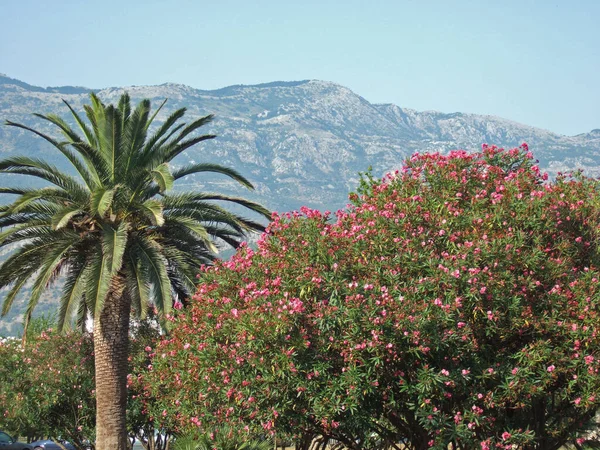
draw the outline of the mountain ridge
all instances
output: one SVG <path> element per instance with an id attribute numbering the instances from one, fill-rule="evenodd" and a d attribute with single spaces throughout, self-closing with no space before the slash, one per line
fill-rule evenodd
<path id="1" fill-rule="evenodd" d="M 217 94 L 252 88 L 262 89 L 284 87 L 294 87 L 310 83 L 318 83 L 337 87 L 352 92 L 349 88 L 335 82 L 314 79 L 294 80 L 287 81 L 282 80 L 253 84 L 234 84 L 215 89 L 201 89 L 180 83 L 166 82 L 156 85 L 145 85 L 111 86 L 100 88 L 92 88 L 81 86 L 50 86 L 44 87 L 30 84 L 12 77 L 0 72 L 0 85 L 15 84 L 36 91 L 50 93 L 79 94 L 88 94 L 92 92 L 98 93 L 116 90 L 120 91 L 136 90 L 159 87 L 172 88 L 182 88 L 187 91 L 195 91 L 206 94 Z M 600 133 L 600 128 L 593 129 L 588 132 L 579 133 L 575 135 L 568 135 L 554 132 L 546 128 L 530 126 L 504 117 L 491 114 L 468 113 L 457 111 L 449 113 L 434 109 L 428 110 L 418 110 L 413 108 L 401 107 L 393 103 L 372 103 L 360 96 L 364 101 L 375 107 L 387 107 L 394 106 L 404 110 L 422 114 L 428 114 L 450 116 L 460 115 L 465 116 L 482 117 L 545 131 L 565 137 L 574 137 L 596 133 Z"/>

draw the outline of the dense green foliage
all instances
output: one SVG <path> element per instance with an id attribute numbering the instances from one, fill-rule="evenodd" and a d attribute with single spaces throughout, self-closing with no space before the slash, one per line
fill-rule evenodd
<path id="1" fill-rule="evenodd" d="M 82 449 L 85 440 L 93 441 L 95 421 L 94 371 L 91 337 L 77 333 L 60 334 L 50 331 L 44 331 L 36 336 L 31 336 L 29 344 L 24 348 L 20 340 L 5 340 L 0 346 L 0 405 L 2 428 L 20 436 L 62 438 L 70 441 Z"/>
<path id="2" fill-rule="evenodd" d="M 357 194 L 351 195 L 352 206 L 332 217 L 312 210 L 280 216 L 270 225 L 255 251 L 244 246 L 233 259 L 202 270 L 201 283 L 190 307 L 173 318 L 173 331 L 155 351 L 152 367 L 142 380 L 157 398 L 157 408 L 181 430 L 216 428 L 226 425 L 253 432 L 287 435 L 322 435 L 340 441 L 349 448 L 374 448 L 400 442 L 413 449 L 483 448 L 555 449 L 579 436 L 577 431 L 592 417 L 600 404 L 599 349 L 600 280 L 598 182 L 579 176 L 562 176 L 551 182 L 539 171 L 526 147 L 507 151 L 485 146 L 481 153 L 418 154 L 407 160 L 403 169 L 378 181 L 366 176 Z"/>
<path id="3" fill-rule="evenodd" d="M 47 320 L 34 319 L 31 324 L 26 347 L 17 339 L 5 339 L 0 342 L 0 423 L 3 429 L 18 435 L 32 438 L 39 437 L 64 438 L 83 449 L 84 442 L 93 442 L 95 433 L 95 391 L 93 347 L 91 334 L 72 332 L 62 334 L 55 331 L 57 325 Z M 146 449 L 151 444 L 153 450 L 163 449 L 173 434 L 149 414 L 149 407 L 153 401 L 141 387 L 136 378 L 150 365 L 149 350 L 160 337 L 154 314 L 150 314 L 147 320 L 135 324 L 131 333 L 130 346 L 127 413 L 128 433 L 131 442 L 139 441 Z M 162 442 L 156 442 L 157 432 L 163 437 Z M 42 325 L 54 327 L 41 329 Z"/>

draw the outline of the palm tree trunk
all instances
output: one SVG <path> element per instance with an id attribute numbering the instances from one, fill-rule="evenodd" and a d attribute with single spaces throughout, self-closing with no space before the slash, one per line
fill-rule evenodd
<path id="1" fill-rule="evenodd" d="M 100 317 L 94 317 L 94 339 L 96 396 L 96 450 L 127 450 L 127 434 L 126 419 L 129 325 L 131 300 L 122 286 L 118 287 L 113 286 L 106 299 Z"/>

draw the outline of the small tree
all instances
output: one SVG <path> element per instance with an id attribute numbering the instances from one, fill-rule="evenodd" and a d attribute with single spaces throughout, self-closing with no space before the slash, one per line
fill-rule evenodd
<path id="1" fill-rule="evenodd" d="M 160 401 L 159 405 L 182 429 L 236 425 L 251 432 L 317 435 L 335 439 L 348 448 L 377 448 L 404 443 L 406 449 L 488 448 L 555 449 L 577 436 L 577 432 L 596 412 L 600 401 L 599 353 L 600 273 L 598 246 L 599 217 L 598 182 L 580 176 L 566 177 L 548 183 L 525 146 L 508 151 L 486 146 L 481 153 L 452 152 L 447 156 L 436 154 L 415 155 L 405 163 L 403 169 L 380 180 L 365 177 L 357 194 L 351 194 L 352 205 L 332 222 L 327 214 L 306 210 L 276 218 L 254 251 L 245 246 L 232 260 L 204 270 L 191 308 L 176 316 L 173 333 L 161 343 L 145 381 Z"/>
<path id="2" fill-rule="evenodd" d="M 13 340 L 0 345 L 0 408 L 4 414 L 2 425 L 16 434 L 32 438 L 49 437 L 53 439 L 63 438 L 71 441 L 78 449 L 83 449 L 86 441 L 94 442 L 95 407 L 92 342 L 90 336 L 73 333 L 63 335 L 50 331 L 44 331 L 36 337 L 31 333 L 29 344 L 24 347 L 20 341 Z"/>
<path id="3" fill-rule="evenodd" d="M 27 345 L 23 346 L 21 340 L 3 340 L 0 344 L 0 408 L 2 428 L 17 434 L 31 439 L 44 437 L 66 439 L 82 450 L 95 441 L 95 378 L 92 336 L 88 333 L 84 334 L 73 332 L 62 334 L 47 328 L 40 329 L 41 325 L 57 326 L 50 320 L 34 319 L 29 327 Z M 156 344 L 159 334 L 154 314 L 150 314 L 146 320 L 136 322 L 130 333 L 130 347 L 127 410 L 127 428 L 131 445 L 137 440 L 146 450 L 165 450 L 172 434 L 162 424 L 160 420 L 154 420 L 148 410 L 154 399 L 144 392 L 137 380 L 138 374 L 150 364 L 150 349 Z M 157 441 L 156 432 L 161 436 Z"/>

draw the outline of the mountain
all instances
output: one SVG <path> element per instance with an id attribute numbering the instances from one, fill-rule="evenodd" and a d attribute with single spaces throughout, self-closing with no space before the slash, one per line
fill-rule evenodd
<path id="1" fill-rule="evenodd" d="M 527 141 L 543 168 L 551 173 L 581 168 L 591 175 L 600 175 L 600 129 L 576 136 L 564 136 L 497 117 L 460 113 L 421 112 L 389 104 L 372 104 L 343 86 L 323 81 L 307 80 L 295 82 L 276 82 L 250 86 L 239 85 L 208 91 L 170 83 L 157 86 L 134 86 L 94 90 L 105 102 L 115 102 L 125 89 L 136 100 L 149 97 L 156 108 L 165 98 L 170 99 L 157 119 L 162 120 L 177 107 L 188 107 L 188 120 L 201 115 L 215 114 L 215 121 L 204 130 L 219 136 L 185 153 L 180 160 L 182 164 L 190 160 L 216 162 L 235 167 L 249 177 L 258 187 L 253 197 L 275 210 L 296 209 L 302 205 L 333 210 L 344 206 L 348 192 L 356 187 L 359 172 L 371 166 L 377 175 L 398 167 L 404 158 L 416 151 L 446 151 L 459 148 L 477 151 L 483 142 L 510 147 Z M 68 118 L 68 111 L 60 100 L 64 99 L 80 111 L 90 89 L 75 87 L 40 88 L 6 77 L 0 77 L 0 118 L 31 124 L 53 133 L 51 127 L 32 116 L 31 112 L 53 112 Z M 40 154 L 61 164 L 58 156 L 40 139 L 10 127 L 0 127 L 0 153 Z M 218 178 L 214 189 L 233 189 L 229 181 Z M 204 178 L 187 180 L 188 185 L 202 185 Z"/>
<path id="2" fill-rule="evenodd" d="M 163 120 L 176 108 L 188 107 L 187 120 L 203 115 L 215 113 L 215 119 L 203 132 L 217 134 L 218 138 L 204 143 L 183 154 L 178 161 L 181 165 L 190 161 L 217 162 L 238 169 L 256 185 L 256 192 L 242 192 L 232 183 L 221 177 L 187 179 L 184 186 L 240 194 L 261 202 L 271 209 L 281 211 L 296 209 L 303 205 L 321 209 L 335 210 L 345 206 L 348 192 L 356 188 L 359 173 L 372 166 L 375 175 L 400 167 L 404 158 L 415 152 L 435 151 L 446 152 L 452 149 L 478 150 L 483 142 L 511 148 L 527 141 L 543 169 L 551 174 L 581 168 L 590 176 L 600 176 L 600 129 L 575 136 L 565 136 L 497 117 L 462 113 L 421 112 L 391 104 L 373 104 L 343 86 L 323 81 L 306 80 L 293 82 L 275 82 L 251 86 L 237 85 L 215 90 L 201 90 L 178 84 L 168 83 L 156 86 L 132 86 L 93 90 L 106 102 L 116 102 L 123 91 L 128 91 L 134 101 L 148 97 L 156 108 L 165 98 L 170 99 L 156 119 Z M 63 98 L 80 112 L 92 89 L 68 86 L 41 88 L 0 74 L 0 119 L 25 123 L 54 134 L 55 130 L 47 123 L 31 115 L 32 112 L 56 113 L 70 120 Z M 65 168 L 65 161 L 42 140 L 20 130 L 9 127 L 0 127 L 0 156 L 18 153 L 43 157 Z"/>

